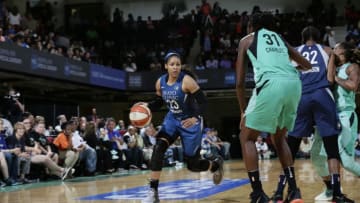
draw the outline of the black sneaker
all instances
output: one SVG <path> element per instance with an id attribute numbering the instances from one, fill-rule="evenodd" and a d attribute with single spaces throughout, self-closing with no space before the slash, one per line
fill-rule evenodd
<path id="1" fill-rule="evenodd" d="M 271 202 L 274 203 L 283 203 L 283 195 L 279 193 L 275 192 L 273 196 L 271 198 Z"/>
<path id="2" fill-rule="evenodd" d="M 212 162 L 216 162 L 218 164 L 218 168 L 217 170 L 213 172 L 213 181 L 215 185 L 216 185 L 220 184 L 223 179 L 224 172 L 223 169 L 223 162 L 224 162 L 221 156 L 219 156 Z"/>
<path id="3" fill-rule="evenodd" d="M 341 196 L 334 196 L 332 200 L 332 203 L 354 203 L 355 201 L 348 198 L 343 194 L 339 195 Z"/>
<path id="4" fill-rule="evenodd" d="M 262 191 L 261 193 L 256 193 L 252 192 L 250 195 L 251 203 L 268 203 L 272 200 Z"/>
<path id="5" fill-rule="evenodd" d="M 297 190 L 290 190 L 286 199 L 286 202 L 291 203 L 304 203 L 303 199 L 302 201 L 301 193 L 299 188 L 295 189 Z"/>

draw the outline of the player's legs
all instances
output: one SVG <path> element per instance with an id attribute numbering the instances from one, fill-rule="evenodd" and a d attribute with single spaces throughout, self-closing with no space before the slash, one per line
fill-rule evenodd
<path id="1" fill-rule="evenodd" d="M 291 153 L 294 162 L 295 160 L 295 156 L 299 149 L 301 143 L 302 137 L 306 137 L 310 136 L 313 127 L 313 114 L 311 108 L 311 93 L 307 94 L 302 94 L 300 102 L 298 106 L 297 113 L 294 127 L 292 131 L 288 133 L 287 143 L 288 143 Z M 287 179 L 282 171 L 279 176 L 277 188 L 274 194 L 271 199 L 275 202 L 282 202 L 283 198 L 283 191 L 286 185 Z"/>
<path id="2" fill-rule="evenodd" d="M 287 181 L 289 185 L 289 191 L 286 199 L 287 199 L 288 202 L 303 202 L 301 198 L 301 195 L 296 183 L 295 173 L 294 171 L 293 162 L 294 164 L 293 158 L 291 154 L 291 151 L 288 144 L 287 145 L 286 136 L 287 132 L 286 128 L 282 128 L 284 129 L 278 129 L 276 133 L 271 137 L 279 156 L 279 159 L 283 168 L 283 172 Z"/>
<path id="3" fill-rule="evenodd" d="M 150 189 L 147 196 L 141 201 L 144 203 L 150 203 L 159 202 L 158 188 L 159 184 L 159 180 L 161 175 L 161 171 L 163 166 L 164 155 L 167 149 L 177 138 L 176 133 L 176 124 L 175 120 L 171 116 L 167 115 L 163 123 L 162 127 L 156 137 L 156 144 L 155 144 L 150 162 L 150 171 L 151 169 L 149 185 L 150 183 Z"/>
<path id="4" fill-rule="evenodd" d="M 262 186 L 260 179 L 259 171 L 258 166 L 258 159 L 257 150 L 255 144 L 255 142 L 260 133 L 259 131 L 247 127 L 243 127 L 241 130 L 240 135 L 240 141 L 242 152 L 243 159 L 245 163 L 245 166 L 247 170 L 251 185 L 253 191 L 250 196 L 251 196 L 252 202 L 267 202 L 270 200 L 269 199 L 264 192 Z M 245 124 L 246 122 L 246 117 L 242 119 L 245 119 Z"/>
<path id="5" fill-rule="evenodd" d="M 287 78 L 279 77 L 266 81 L 260 90 L 255 91 L 246 110 L 246 118 L 245 122 L 246 128 L 242 129 L 240 138 L 243 152 L 244 159 L 253 190 L 253 194 L 263 194 L 261 183 L 259 179 L 258 164 L 258 158 L 254 142 L 261 131 L 267 132 L 277 135 L 279 139 L 274 144 L 278 150 L 278 154 L 281 156 L 281 160 L 286 176 L 291 176 L 293 191 L 297 190 L 296 182 L 293 175 L 295 171 L 290 167 L 293 161 L 291 156 L 290 151 L 285 139 L 286 129 L 292 129 L 295 122 L 296 113 L 301 94 L 301 84 L 299 78 Z M 289 97 L 288 92 L 294 93 Z"/>
<path id="6" fill-rule="evenodd" d="M 355 161 L 355 148 L 354 148 L 357 137 L 358 120 L 355 112 L 350 111 L 348 112 L 343 112 L 339 113 L 340 121 L 341 121 L 342 129 L 341 133 L 339 136 L 339 148 L 340 152 L 341 162 L 344 168 L 352 173 L 357 176 L 360 176 L 360 163 Z"/>
<path id="7" fill-rule="evenodd" d="M 215 157 L 214 160 L 201 159 L 200 152 L 201 147 L 202 131 L 202 120 L 192 126 L 187 128 L 183 128 L 180 122 L 177 126 L 177 130 L 180 134 L 183 146 L 185 158 L 186 164 L 187 162 L 187 167 L 190 171 L 197 172 L 205 171 L 209 170 L 214 173 L 213 176 L 213 180 L 215 184 L 219 184 L 222 180 L 223 176 L 223 159 L 219 156 Z"/>

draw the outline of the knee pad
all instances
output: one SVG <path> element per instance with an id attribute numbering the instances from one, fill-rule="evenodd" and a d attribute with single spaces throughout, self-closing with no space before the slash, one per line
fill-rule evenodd
<path id="1" fill-rule="evenodd" d="M 328 160 L 331 159 L 336 159 L 340 161 L 341 161 L 339 152 L 338 141 L 338 136 L 326 136 L 328 137 L 323 137 L 324 148 L 325 148 L 327 154 Z"/>
<path id="2" fill-rule="evenodd" d="M 157 141 L 153 149 L 153 151 L 150 163 L 150 169 L 153 171 L 161 171 L 163 163 L 164 155 L 168 147 L 168 142 L 162 139 L 157 139 Z"/>

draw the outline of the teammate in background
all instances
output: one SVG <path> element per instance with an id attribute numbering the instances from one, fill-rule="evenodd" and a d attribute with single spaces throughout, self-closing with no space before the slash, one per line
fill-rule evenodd
<path id="1" fill-rule="evenodd" d="M 336 105 L 329 87 L 330 85 L 327 76 L 327 65 L 329 60 L 329 56 L 332 51 L 330 47 L 324 46 L 317 43 L 321 39 L 319 30 L 315 27 L 309 26 L 302 31 L 302 39 L 304 44 L 298 47 L 297 50 L 312 64 L 312 69 L 308 71 L 301 71 L 302 89 L 302 94 L 293 131 L 288 133 L 288 143 L 294 160 L 299 148 L 303 137 L 310 137 L 312 133 L 315 124 L 318 134 L 314 139 L 322 142 L 318 145 L 314 141 L 311 151 L 311 155 L 316 151 L 320 151 L 323 141 L 327 156 L 325 156 L 324 161 L 325 163 L 327 159 L 330 166 L 330 172 L 328 168 L 326 168 L 326 174 L 333 173 L 335 178 L 339 173 L 339 150 L 337 146 L 337 139 L 340 132 L 340 126 L 338 121 L 338 117 L 336 113 Z M 272 198 L 273 202 L 282 202 L 283 198 L 283 193 L 286 183 L 286 177 L 280 174 L 277 188 Z M 326 185 L 331 189 L 332 187 L 330 181 L 326 181 Z M 336 188 L 340 183 L 337 179 L 334 183 Z M 330 197 L 328 200 L 332 200 L 332 193 Z M 317 196 L 314 200 L 320 200 Z M 314 162 L 315 165 L 320 162 Z M 324 163 L 321 162 L 323 168 Z"/>
<path id="2" fill-rule="evenodd" d="M 253 191 L 250 195 L 251 203 L 262 203 L 269 202 L 270 199 L 263 190 L 259 175 L 257 150 L 254 143 L 261 132 L 267 132 L 271 134 L 271 138 L 278 153 L 285 175 L 288 179 L 290 188 L 288 196 L 288 202 L 293 203 L 298 203 L 303 202 L 301 195 L 296 183 L 293 164 L 293 160 L 291 156 L 289 147 L 286 142 L 286 138 L 287 130 L 292 130 L 295 120 L 296 112 L 301 95 L 301 83 L 298 72 L 291 63 L 290 58 L 297 62 L 300 66 L 298 68 L 308 70 L 311 68 L 311 64 L 294 49 L 285 42 L 280 35 L 275 32 L 271 31 L 271 26 L 274 25 L 274 17 L 268 13 L 257 13 L 252 16 L 249 22 L 249 31 L 253 33 L 246 36 L 240 41 L 236 67 L 237 81 L 236 86 L 237 96 L 241 113 L 241 117 L 240 128 L 241 128 L 240 139 L 244 160 Z M 247 107 L 245 100 L 246 96 L 245 91 L 245 72 L 247 68 L 246 59 L 250 59 L 254 69 L 254 75 L 256 87 Z"/>
<path id="3" fill-rule="evenodd" d="M 155 87 L 157 96 L 155 100 L 149 103 L 145 103 L 153 111 L 160 109 L 164 102 L 167 104 L 169 111 L 165 117 L 161 128 L 156 137 L 156 141 L 150 163 L 151 174 L 150 175 L 150 190 L 146 198 L 142 202 L 147 203 L 159 202 L 158 187 L 165 153 L 167 148 L 180 136 L 182 141 L 186 163 L 189 170 L 197 172 L 210 170 L 213 174 L 213 180 L 216 185 L 221 183 L 223 176 L 223 159 L 219 156 L 212 160 L 200 159 L 200 155 L 202 134 L 202 117 L 206 108 L 207 100 L 205 96 L 194 79 L 188 74 L 181 71 L 181 62 L 180 55 L 171 51 L 165 57 L 165 67 L 167 74 L 162 75 L 157 81 Z"/>
<path id="4" fill-rule="evenodd" d="M 344 168 L 356 175 L 360 177 L 360 164 L 355 161 L 355 143 L 357 138 L 358 120 L 355 110 L 356 106 L 355 95 L 359 85 L 360 79 L 359 74 L 360 54 L 360 50 L 350 43 L 342 42 L 336 46 L 332 55 L 331 55 L 328 67 L 328 78 L 330 83 L 334 84 L 334 93 L 336 104 L 336 109 L 339 115 L 342 129 L 337 142 L 340 153 L 341 162 Z M 331 200 L 337 203 L 341 202 L 350 203 L 355 202 L 341 194 L 340 185 L 330 185 L 329 183 L 334 181 L 334 179 L 340 179 L 340 177 L 336 176 L 335 177 L 331 171 L 325 170 L 332 167 L 330 163 L 326 164 L 326 157 L 321 152 L 321 147 L 322 143 L 320 142 L 317 150 L 312 152 L 311 154 L 315 168 L 318 173 L 323 179 L 327 187 L 325 191 L 317 196 L 315 199 L 322 200 Z"/>

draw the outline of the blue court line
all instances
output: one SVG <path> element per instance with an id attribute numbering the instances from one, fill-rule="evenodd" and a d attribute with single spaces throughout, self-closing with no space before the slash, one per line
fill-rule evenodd
<path id="1" fill-rule="evenodd" d="M 202 199 L 214 195 L 218 193 L 233 189 L 249 183 L 249 179 L 226 179 L 219 185 L 214 185 L 212 181 L 208 179 L 204 180 L 190 179 L 185 179 L 173 181 L 160 183 L 159 188 L 159 193 L 160 199 L 167 200 L 179 200 Z M 149 189 L 148 186 L 141 186 L 113 192 L 100 194 L 89 196 L 79 198 L 78 200 L 129 200 L 143 199 L 146 195 Z"/>

